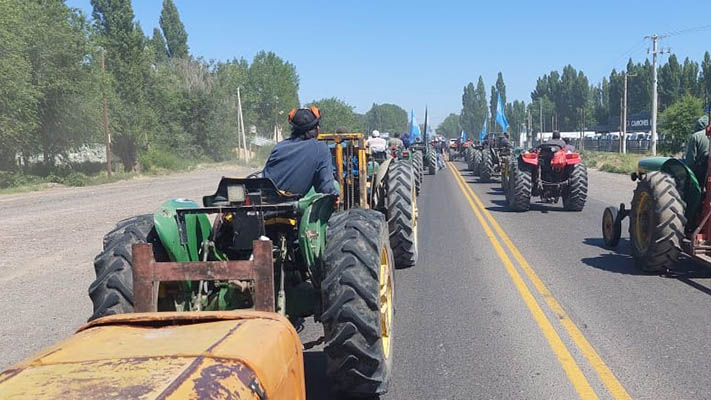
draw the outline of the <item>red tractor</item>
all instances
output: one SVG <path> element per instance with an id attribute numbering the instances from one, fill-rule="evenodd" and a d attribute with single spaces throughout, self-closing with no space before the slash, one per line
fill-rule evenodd
<path id="1" fill-rule="evenodd" d="M 519 151 L 511 160 L 505 181 L 504 190 L 509 207 L 515 211 L 526 211 L 530 209 L 530 201 L 532 196 L 539 196 L 544 203 L 556 204 L 562 198 L 564 210 L 575 211 L 581 211 L 584 207 L 587 196 L 588 182 L 586 166 L 581 159 L 579 153 L 567 151 L 556 144 L 544 143 L 533 149 L 526 151 Z"/>

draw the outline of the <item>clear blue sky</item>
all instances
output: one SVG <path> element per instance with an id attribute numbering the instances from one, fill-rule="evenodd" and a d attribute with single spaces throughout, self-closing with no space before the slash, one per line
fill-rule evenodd
<path id="1" fill-rule="evenodd" d="M 208 59 L 223 60 L 243 57 L 250 61 L 258 50 L 271 50 L 295 65 L 300 76 L 300 99 L 303 103 L 326 97 L 338 97 L 355 106 L 358 112 L 366 112 L 373 103 L 395 103 L 409 110 L 414 109 L 420 123 L 427 103 L 433 123 L 439 123 L 449 112 L 460 112 L 463 86 L 483 75 L 488 94 L 499 70 L 503 73 L 509 101 L 516 99 L 528 101 L 537 77 L 568 64 L 584 71 L 591 82 L 599 82 L 614 67 L 624 67 L 628 57 L 643 62 L 649 43 L 642 38 L 651 33 L 673 32 L 709 24 L 706 17 L 711 14 L 711 3 L 699 0 L 653 1 L 465 1 L 277 1 L 175 0 L 188 34 L 191 54 Z M 711 50 L 708 30 L 676 35 L 662 41 L 662 46 L 671 48 L 682 61 L 687 55 L 700 62 L 705 50 Z M 148 35 L 157 27 L 162 0 L 134 0 L 135 15 Z M 91 12 L 90 0 L 68 0 L 67 4 Z"/>

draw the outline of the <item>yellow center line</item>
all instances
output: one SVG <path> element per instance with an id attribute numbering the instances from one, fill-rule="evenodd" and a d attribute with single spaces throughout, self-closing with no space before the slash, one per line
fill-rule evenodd
<path id="1" fill-rule="evenodd" d="M 596 372 L 600 379 L 614 399 L 632 399 L 619 381 L 572 320 L 569 317 L 560 304 L 552 295 L 533 269 L 490 213 L 469 185 L 465 185 L 466 189 L 486 217 L 489 222 L 517 261 L 538 292 L 545 300 L 549 308 L 558 318 L 565 330 Z M 463 180 L 461 175 L 454 165 L 450 164 L 453 173 Z"/>
<path id="2" fill-rule="evenodd" d="M 579 396 L 583 399 L 597 399 L 598 397 L 592 388 L 576 362 L 536 300 L 497 238 L 470 196 L 466 189 L 466 184 L 458 173 L 454 172 L 456 167 L 450 163 L 450 169 L 456 181 L 471 207 L 507 271 L 519 293 L 557 358 Z"/>

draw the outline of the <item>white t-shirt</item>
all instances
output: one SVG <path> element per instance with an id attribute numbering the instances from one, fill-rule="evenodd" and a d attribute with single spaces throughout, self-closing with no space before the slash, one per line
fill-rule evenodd
<path id="1" fill-rule="evenodd" d="M 387 150 L 387 143 L 384 138 L 376 137 L 370 137 L 366 142 L 368 147 L 370 147 L 371 151 L 374 152 L 383 152 Z"/>

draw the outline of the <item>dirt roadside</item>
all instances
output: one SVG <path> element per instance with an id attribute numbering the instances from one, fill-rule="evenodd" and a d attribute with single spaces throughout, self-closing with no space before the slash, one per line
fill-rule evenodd
<path id="1" fill-rule="evenodd" d="M 203 195 L 213 193 L 221 176 L 244 176 L 252 170 L 231 166 L 221 166 L 161 177 L 139 178 L 104 185 L 76 188 L 62 187 L 36 192 L 0 195 L 0 307 L 3 316 L 0 328 L 0 370 L 69 335 L 81 325 L 91 313 L 91 304 L 86 292 L 94 277 L 93 258 L 100 251 L 102 236 L 111 229 L 118 220 L 139 214 L 150 213 L 164 200 L 177 197 L 188 198 L 200 202 Z"/>

